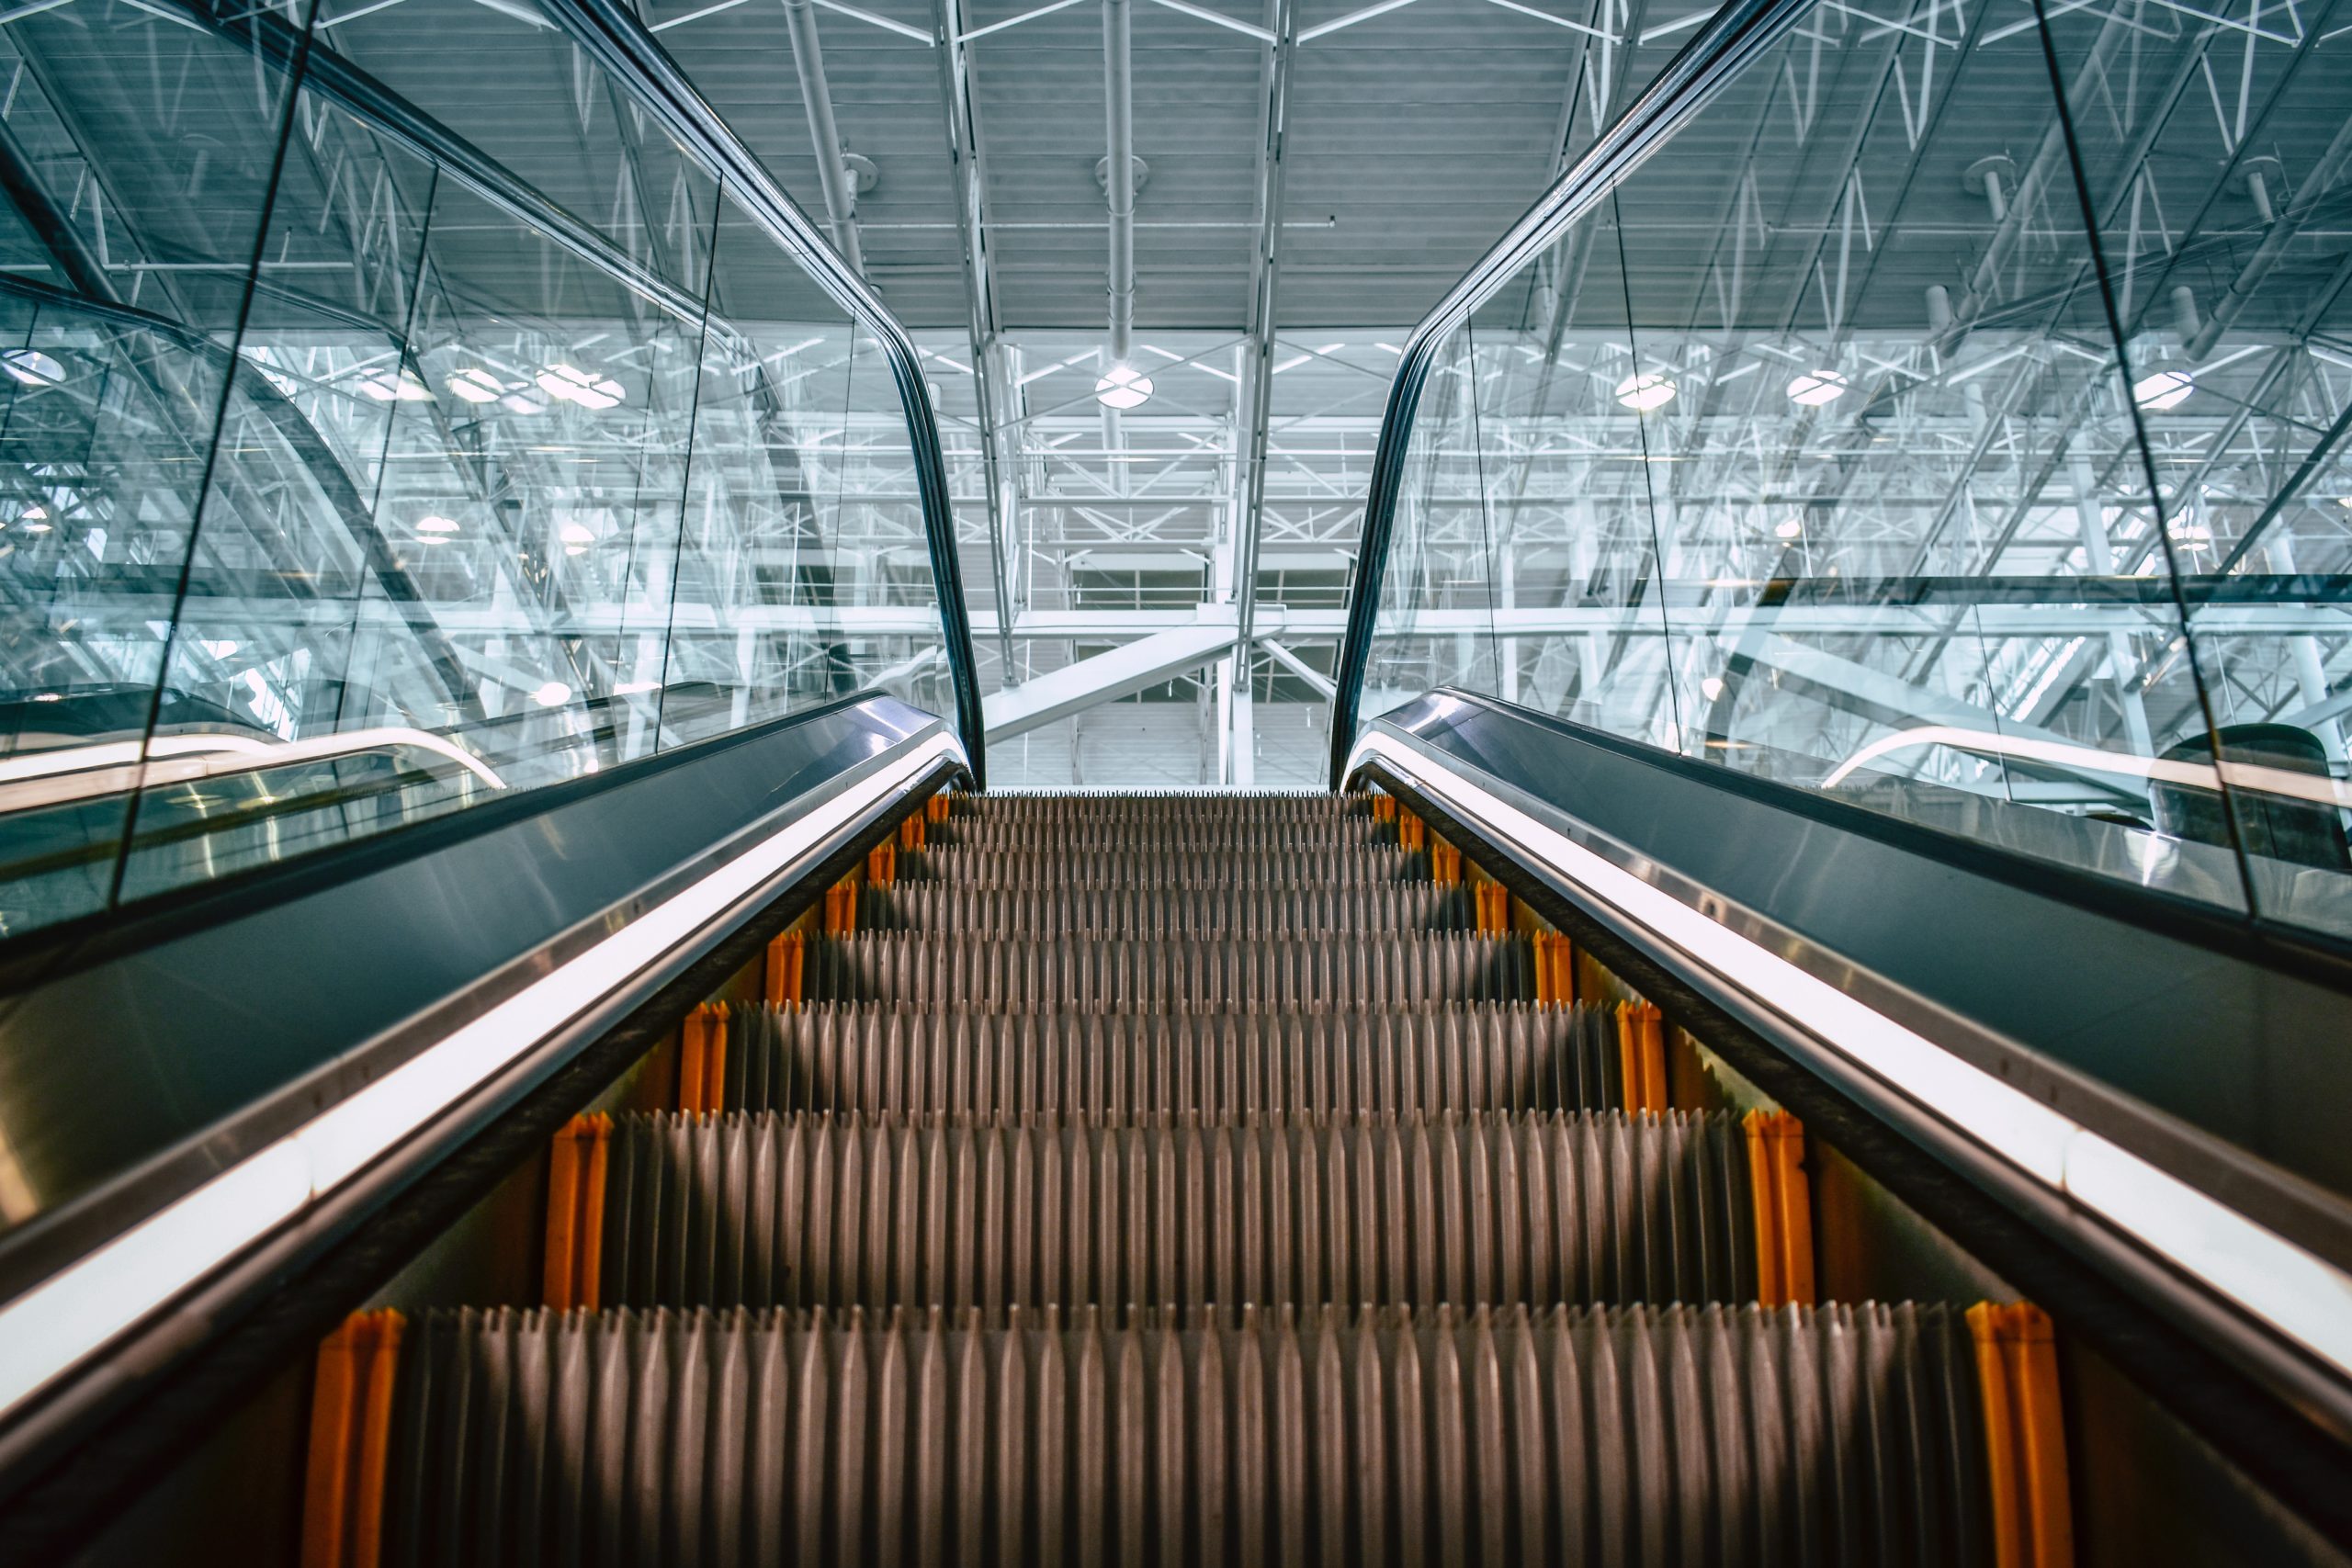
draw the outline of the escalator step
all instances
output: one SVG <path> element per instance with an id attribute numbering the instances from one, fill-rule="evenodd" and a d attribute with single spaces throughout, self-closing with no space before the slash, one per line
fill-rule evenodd
<path id="1" fill-rule="evenodd" d="M 999 795 L 954 796 L 949 805 L 949 819 L 954 822 L 1011 820 L 1042 826 L 1073 822 L 1204 821 L 1315 823 L 1339 819 L 1374 820 L 1373 795 L 1212 794 L 1130 795 Z"/>
<path id="2" fill-rule="evenodd" d="M 1430 863 L 1429 853 L 1385 845 L 1352 845 L 1316 851 L 1265 849 L 1248 852 L 1204 852 L 1189 846 L 1143 851 L 1067 852 L 1034 836 L 1016 848 L 974 847 L 933 841 L 914 860 L 913 872 L 927 879 L 964 884 L 1026 887 L 1127 886 L 1148 888 L 1317 884 L 1354 886 L 1428 879 Z"/>
<path id="3" fill-rule="evenodd" d="M 1061 939 L 1029 941 L 914 932 L 883 932 L 816 940 L 808 944 L 804 994 L 810 999 L 1024 1009 L 1094 1006 L 1292 1007 L 1319 1003 L 1377 1007 L 1444 1000 L 1505 1002 L 1534 999 L 1531 946 L 1524 938 L 1459 932 L 1371 935 L 1342 943 L 1320 939 Z"/>
<path id="4" fill-rule="evenodd" d="M 626 1116 L 613 1126 L 602 1202 L 602 1305 L 866 1307 L 1170 1307 L 1186 1323 L 1230 1317 L 1244 1304 L 1439 1305 L 1737 1302 L 1757 1298 L 1757 1272 L 1747 1136 L 1730 1114 L 1312 1119 L 1148 1125 L 788 1115 Z"/>
<path id="5" fill-rule="evenodd" d="M 1473 890 L 1459 885 L 1407 882 L 1341 888 L 1321 884 L 1226 886 L 1209 888 L 1002 886 L 944 882 L 903 881 L 862 888 L 858 914 L 859 930 L 926 930 L 978 938 L 1045 938 L 1077 935 L 1164 939 L 1183 936 L 1284 937 L 1325 933 L 1471 931 L 1477 927 Z"/>
<path id="6" fill-rule="evenodd" d="M 1274 851 L 1331 852 L 1353 849 L 1400 849 L 1393 827 L 1361 818 L 1309 822 L 1247 822 L 1162 819 L 1046 823 L 1011 819 L 952 819 L 931 838 L 963 849 L 1023 851 L 1043 847 L 1062 855 L 1181 851 L 1240 855 Z"/>
<path id="7" fill-rule="evenodd" d="M 1052 1113 L 1124 1117 L 1156 1112 L 1232 1117 L 1254 1113 L 1596 1110 L 1625 1105 L 1618 1024 L 1603 1008 L 1543 1009 L 1527 1004 L 1425 1004 L 1399 1010 L 1326 1010 L 1282 1013 L 913 1010 L 888 1003 L 751 1010 L 732 1019 L 722 1104 L 738 1110 Z"/>
<path id="8" fill-rule="evenodd" d="M 1948 1308 L 1905 1305 L 1773 1309 L 1710 1307 L 1267 1314 L 1219 1329 L 1108 1328 L 1089 1312 L 985 1329 L 975 1315 L 488 1311 L 430 1314 L 411 1327 L 393 1402 L 384 1560 L 391 1563 L 1139 1562 L 1962 1564 L 1988 1561 L 1991 1511 L 1977 1371 L 1966 1329 Z"/>

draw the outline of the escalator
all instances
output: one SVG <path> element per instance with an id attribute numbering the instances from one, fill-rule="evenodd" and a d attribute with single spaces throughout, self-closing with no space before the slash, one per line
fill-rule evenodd
<path id="1" fill-rule="evenodd" d="M 1776 576 L 1678 577 L 1661 549 L 1705 446 L 1640 423 L 1770 377 L 1622 348 L 1658 321 L 1597 214 L 1680 127 L 1783 72 L 1808 0 L 1743 0 L 1695 23 L 1690 43 L 1407 341 L 1382 429 L 1336 668 L 1328 793 L 1002 795 L 986 788 L 988 732 L 937 413 L 914 343 L 618 0 L 537 0 L 509 39 L 517 72 L 616 104 L 609 147 L 501 123 L 401 48 L 354 62 L 368 34 L 175 0 L 164 36 L 210 104 L 266 100 L 288 277 L 353 159 L 415 160 L 418 311 L 305 300 L 293 282 L 132 309 L 82 286 L 70 199 L 0 295 L 49 368 L 14 358 L 27 470 L 100 402 L 58 406 L 163 348 L 225 376 L 181 425 L 132 421 L 159 451 L 218 450 L 223 509 L 207 545 L 130 461 L 78 479 L 141 536 L 20 533 L 5 589 L 40 588 L 55 615 L 15 644 L 13 796 L 72 809 L 0 832 L 0 1562 L 284 1564 L 867 1562 L 2345 1564 L 2352 1551 L 2352 1152 L 2342 1138 L 2341 785 L 2325 746 L 2197 735 L 2152 578 L 2059 593 L 2027 579 L 1787 575 L 1845 500 L 1763 521 Z M 1461 515 L 1518 509 L 1508 464 L 1595 452 L 1588 401 L 1641 491 L 1603 559 Z M 1937 666 L 1965 616 L 2037 651 L 1985 660 L 2033 699 L 2098 670 L 2098 721 L 2166 740 L 2098 746 L 1894 676 Z M 731 260 L 582 220 L 531 182 L 579 178 L 598 206 L 679 152 Z M 378 551 L 352 509 L 261 506 L 348 448 L 426 476 Z M 1941 370 L 1867 405 L 1951 395 L 1954 430 L 2024 349 L 1988 346 L 2025 307 L 1968 296 Z M 51 7 L 13 24 L 41 101 L 111 93 L 119 61 Z M 109 153 L 28 111 L 28 181 Z M 851 397 L 851 361 L 879 348 L 894 409 Z M 541 310 L 514 309 L 512 253 L 547 261 Z M 1818 412 L 1877 350 L 1781 399 Z M 1508 371 L 1538 378 L 1524 407 L 1478 404 Z M 617 496 L 702 495 L 698 518 Z"/>
<path id="2" fill-rule="evenodd" d="M 757 999 L 707 1003 L 684 1022 L 676 1058 L 560 1133 L 549 1156 L 542 1299 L 364 1314 L 321 1348 L 308 1458 L 306 1562 L 1125 1561 L 2052 1562 L 2071 1560 L 2056 1370 L 2047 1320 L 2026 1304 L 1817 1300 L 1802 1130 L 1386 797 L 936 796 L 908 835 L 767 949 Z"/>

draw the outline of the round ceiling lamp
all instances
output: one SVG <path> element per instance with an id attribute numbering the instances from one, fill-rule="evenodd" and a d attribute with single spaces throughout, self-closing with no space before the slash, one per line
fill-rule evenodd
<path id="1" fill-rule="evenodd" d="M 1125 411 L 1138 407 L 1149 400 L 1154 390 L 1153 381 L 1128 365 L 1114 365 L 1097 382 L 1095 394 L 1099 402 L 1114 410 Z"/>

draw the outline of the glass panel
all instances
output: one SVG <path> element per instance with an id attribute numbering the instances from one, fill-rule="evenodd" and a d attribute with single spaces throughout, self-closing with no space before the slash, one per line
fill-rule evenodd
<path id="1" fill-rule="evenodd" d="M 2164 757 L 2182 777 L 2154 785 L 2154 820 L 2188 844 L 2244 847 L 2256 908 L 2267 916 L 2352 936 L 2352 857 L 2346 837 L 2344 694 L 2352 656 L 2345 574 L 2352 566 L 2352 468 L 2345 450 L 2352 418 L 2352 252 L 2343 242 L 2352 147 L 2352 93 L 2322 41 L 2352 23 L 2352 5 L 2338 0 L 2314 7 L 2263 7 L 2231 27 L 2149 30 L 2085 17 L 2053 18 L 2090 195 L 2129 350 L 2134 394 L 2168 521 L 2167 538 L 2146 527 L 2116 547 L 2115 571 L 2127 576 L 2177 574 L 2224 759 L 2235 763 L 2228 801 L 2198 776 L 2215 750 L 2201 728 L 2159 738 Z M 2188 671 L 2188 653 L 2177 649 L 2152 675 Z"/>
<path id="2" fill-rule="evenodd" d="M 21 55 L 0 139 L 15 209 L 0 248 L 0 565 L 9 686 L 0 705 L 0 931 L 17 932 L 596 771 L 874 687 L 944 713 L 953 703 L 906 415 L 882 347 L 556 31 L 523 6 L 411 0 L 338 24 L 296 101 L 257 54 L 130 10 L 139 49 L 34 15 L 0 38 Z M 521 178 L 453 152 L 451 167 L 380 130 L 372 91 L 335 66 L 330 45 L 422 98 L 448 123 L 423 144 L 486 147 Z M 435 67 L 467 39 L 498 51 L 512 90 L 489 107 Z"/>
<path id="3" fill-rule="evenodd" d="M 1893 29 L 1851 8 L 1823 7 L 1736 81 L 1476 320 L 1482 478 L 1433 472 L 1455 492 L 1482 482 L 1497 532 L 1497 627 L 1508 654 L 1485 689 L 1725 767 L 1836 793 L 1876 809 L 2237 910 L 2245 894 L 2232 850 L 2165 829 L 2150 782 L 2162 754 L 2204 735 L 2200 687 L 2168 581 L 2143 561 L 2157 522 L 2132 435 L 2131 396 L 2107 324 L 2038 32 L 1966 6 Z M 1401 513 L 1394 576 L 1430 530 Z M 1463 437 L 1415 431 L 1416 447 L 1453 454 Z"/>
<path id="4" fill-rule="evenodd" d="M 1361 712 L 1370 718 L 1437 685 L 1461 685 L 1490 691 L 1494 684 L 1490 557 L 1480 475 L 1473 333 L 1465 325 L 1439 344 L 1422 389 L 1398 492 Z"/>
<path id="5" fill-rule="evenodd" d="M 0 41 L 0 67 L 8 80 L 0 154 L 12 170 L 9 268 L 0 397 L 0 578 L 7 667 L 0 715 L 0 930 L 12 935 L 103 908 L 111 896 L 142 740 L 152 725 L 163 750 L 203 744 L 187 735 L 257 736 L 249 714 L 229 710 L 219 685 L 158 684 L 185 574 L 254 585 L 271 567 L 230 556 L 190 561 L 208 462 L 270 183 L 288 84 L 241 50 L 162 17 L 110 5 L 101 27 L 84 10 L 18 17 Z M 285 455 L 280 446 L 248 468 L 235 452 L 218 489 L 238 484 Z"/>
<path id="6" fill-rule="evenodd" d="M 1649 417 L 1680 395 L 1671 365 L 1639 353 L 1631 332 L 1616 203 L 1612 199 L 1554 244 L 1508 289 L 1479 310 L 1474 323 L 1478 367 L 1478 434 L 1492 543 L 1498 640 L 1492 682 L 1479 688 L 1512 701 L 1661 745 L 1679 744 L 1681 710 L 1670 682 L 1652 492 L 1665 434 Z"/>

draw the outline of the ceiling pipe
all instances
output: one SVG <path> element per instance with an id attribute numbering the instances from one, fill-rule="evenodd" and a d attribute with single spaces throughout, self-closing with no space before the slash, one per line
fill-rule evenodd
<path id="1" fill-rule="evenodd" d="M 837 129 L 811 0 L 784 0 L 796 68 L 816 155 L 821 193 L 835 245 L 851 267 L 863 276 L 864 265 L 854 214 L 855 188 Z"/>
<path id="2" fill-rule="evenodd" d="M 2286 209 L 2270 216 L 2263 238 L 2222 298 L 2215 303 L 2201 328 L 2185 346 L 2184 355 L 2192 365 L 2205 358 L 2247 304 L 2306 221 L 2352 161 L 2352 118 L 2338 128 L 2334 139 L 2292 197 Z M 2259 174 L 2250 185 L 2258 209 L 2270 206 Z"/>
<path id="3" fill-rule="evenodd" d="M 1130 16 L 1128 0 L 1103 0 L 1103 32 L 1106 77 L 1106 123 L 1108 148 L 1103 181 L 1109 209 L 1109 356 L 1112 367 L 1128 365 L 1132 354 L 1135 284 L 1134 233 L 1136 191 L 1130 53 Z"/>

